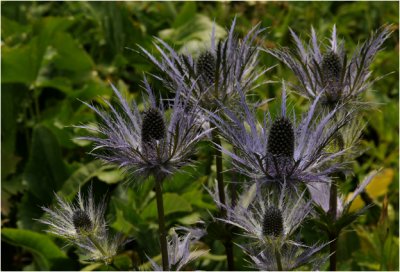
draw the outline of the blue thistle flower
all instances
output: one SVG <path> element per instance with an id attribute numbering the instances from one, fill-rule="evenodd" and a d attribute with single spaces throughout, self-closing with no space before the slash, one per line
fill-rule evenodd
<path id="1" fill-rule="evenodd" d="M 318 39 L 314 29 L 311 27 L 311 38 L 308 46 L 305 46 L 295 32 L 290 29 L 291 34 L 295 43 L 296 49 L 292 50 L 287 48 L 269 49 L 264 50 L 274 56 L 285 64 L 294 72 L 300 84 L 292 86 L 300 93 L 311 100 L 313 100 L 323 92 L 321 103 L 333 106 L 350 102 L 353 103 L 357 102 L 358 96 L 380 78 L 370 79 L 371 75 L 369 68 L 376 54 L 380 51 L 385 40 L 392 34 L 391 25 L 384 26 L 373 33 L 368 40 L 358 46 L 355 50 L 350 60 L 348 60 L 343 41 L 338 41 L 335 24 L 332 29 L 332 34 L 328 45 L 321 45 L 326 49 L 322 50 Z"/>
<path id="2" fill-rule="evenodd" d="M 199 57 L 195 58 L 187 54 L 185 55 L 180 54 L 165 42 L 158 38 L 155 40 L 161 45 L 155 44 L 162 57 L 158 60 L 144 48 L 139 46 L 141 53 L 152 63 L 157 67 L 161 74 L 155 76 L 174 92 L 177 86 L 184 85 L 183 89 L 189 90 L 193 85 L 193 92 L 190 94 L 192 99 L 202 107 L 209 110 L 214 109 L 218 106 L 218 101 L 222 102 L 225 106 L 234 106 L 235 101 L 238 97 L 236 90 L 239 88 L 247 92 L 257 87 L 256 81 L 266 72 L 271 68 L 265 69 L 261 71 L 257 71 L 258 59 L 258 49 L 255 43 L 256 38 L 264 31 L 258 25 L 251 29 L 243 39 L 239 40 L 234 33 L 236 22 L 235 18 L 228 32 L 227 38 L 221 41 L 217 41 L 215 34 L 215 25 L 211 34 L 211 44 L 209 48 L 199 54 Z"/>
<path id="3" fill-rule="evenodd" d="M 285 182 L 292 188 L 296 188 L 299 183 L 327 182 L 331 181 L 329 175 L 345 166 L 346 162 L 340 162 L 336 159 L 343 156 L 349 151 L 346 149 L 338 151 L 329 150 L 331 144 L 339 130 L 352 119 L 352 110 L 338 116 L 339 107 L 335 108 L 325 116 L 320 116 L 316 109 L 319 98 L 318 96 L 307 112 L 297 124 L 295 117 L 286 114 L 286 96 L 285 85 L 283 85 L 281 114 L 273 119 L 269 113 L 265 114 L 263 123 L 258 122 L 254 110 L 250 110 L 243 93 L 238 107 L 242 112 L 234 112 L 226 107 L 215 113 L 209 112 L 211 120 L 218 129 L 223 137 L 235 148 L 236 152 L 232 152 L 222 146 L 217 146 L 232 159 L 234 168 L 241 173 L 259 182 L 280 186 Z"/>
<path id="4" fill-rule="evenodd" d="M 312 210 L 312 201 L 305 201 L 305 191 L 299 194 L 292 194 L 284 184 L 281 191 L 278 195 L 273 191 L 268 191 L 254 184 L 245 188 L 239 198 L 237 205 L 233 206 L 227 204 L 227 219 L 219 219 L 242 230 L 241 235 L 246 238 L 247 243 L 240 246 L 250 258 L 255 268 L 268 271 L 275 270 L 293 270 L 305 264 L 318 266 L 326 260 L 326 256 L 319 256 L 318 253 L 324 248 L 326 244 L 308 246 L 303 244 L 299 241 L 299 237 L 295 235 L 302 224 L 310 214 Z"/>
<path id="5" fill-rule="evenodd" d="M 151 175 L 164 178 L 176 172 L 182 167 L 191 163 L 190 157 L 194 154 L 196 145 L 209 131 L 203 130 L 197 118 L 198 112 L 198 107 L 188 105 L 188 100 L 182 96 L 182 89 L 176 90 L 175 98 L 170 105 L 170 109 L 164 109 L 163 105 L 157 106 L 153 92 L 145 78 L 144 83 L 148 98 L 145 111 L 141 114 L 136 103 L 129 104 L 115 87 L 111 85 L 113 90 L 119 101 L 119 105 L 122 110 L 120 113 L 109 101 L 104 101 L 109 108 L 108 112 L 84 102 L 89 108 L 96 112 L 103 122 L 94 127 L 89 125 L 77 126 L 98 134 L 93 136 L 79 137 L 94 143 L 94 147 L 91 153 L 106 162 L 115 164 L 126 171 L 132 176 L 146 178 Z M 167 119 L 166 110 L 171 111 Z"/>

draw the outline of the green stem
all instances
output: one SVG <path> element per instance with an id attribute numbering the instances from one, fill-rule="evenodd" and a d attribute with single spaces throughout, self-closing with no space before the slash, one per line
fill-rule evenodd
<path id="1" fill-rule="evenodd" d="M 162 192 L 162 183 L 163 179 L 159 177 L 155 177 L 155 181 L 156 197 L 158 214 L 159 228 L 159 236 L 161 248 L 162 258 L 162 264 L 164 272 L 169 270 L 168 252 L 166 236 L 165 222 L 164 215 L 163 199 Z"/>
<path id="2" fill-rule="evenodd" d="M 330 215 L 332 222 L 336 222 L 337 212 L 337 183 L 334 178 L 332 180 L 330 190 L 329 207 L 328 214 Z M 338 234 L 333 229 L 329 234 L 329 239 L 331 240 L 330 247 L 330 270 L 332 271 L 336 271 L 336 256 L 337 246 Z"/>
<path id="3" fill-rule="evenodd" d="M 98 243 L 97 239 L 92 235 L 94 234 L 90 234 L 89 233 L 88 238 L 101 253 L 104 257 L 107 257 L 107 255 L 105 251 L 102 246 Z"/>
<path id="4" fill-rule="evenodd" d="M 215 152 L 217 181 L 219 200 L 222 205 L 220 210 L 222 218 L 226 216 L 226 209 L 222 206 L 226 205 L 224 185 L 223 170 L 222 152 L 219 148 L 215 148 Z M 224 243 L 227 258 L 228 270 L 232 271 L 236 269 L 234 269 L 234 265 L 233 244 L 231 239 L 229 236 Z M 214 126 L 211 122 L 210 125 L 214 129 L 212 133 L 212 140 L 216 145 L 221 146 L 221 140 Z"/>
<path id="5" fill-rule="evenodd" d="M 275 255 L 277 266 L 277 270 L 279 271 L 283 271 L 281 259 L 281 255 L 278 249 L 275 249 Z"/>

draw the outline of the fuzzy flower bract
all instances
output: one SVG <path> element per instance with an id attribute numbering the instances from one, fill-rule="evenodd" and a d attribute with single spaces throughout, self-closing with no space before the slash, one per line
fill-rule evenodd
<path id="1" fill-rule="evenodd" d="M 80 137 L 94 143 L 94 148 L 91 153 L 104 161 L 118 166 L 132 176 L 146 178 L 151 175 L 164 178 L 174 173 L 182 167 L 191 163 L 191 157 L 194 153 L 196 144 L 210 131 L 202 130 L 197 118 L 198 107 L 188 105 L 188 100 L 182 96 L 182 89 L 176 89 L 175 97 L 169 109 L 165 109 L 162 103 L 158 107 L 153 92 L 145 78 L 144 83 L 148 98 L 144 113 L 140 113 L 137 103 L 129 104 L 122 96 L 120 92 L 112 85 L 113 90 L 119 101 L 120 111 L 108 101 L 104 100 L 110 111 L 103 110 L 92 105 L 84 103 L 100 116 L 102 122 L 95 127 L 88 125 L 77 126 L 93 132 L 93 136 Z"/>
<path id="2" fill-rule="evenodd" d="M 321 100 L 322 104 L 334 106 L 337 104 L 352 102 L 357 102 L 358 96 L 380 78 L 375 79 L 371 79 L 371 72 L 369 68 L 375 56 L 382 47 L 383 43 L 390 35 L 392 31 L 390 26 L 384 26 L 373 33 L 367 41 L 358 45 L 350 59 L 347 58 L 347 54 L 343 41 L 338 40 L 335 24 L 332 29 L 332 34 L 328 45 L 321 43 L 317 37 L 314 28 L 311 28 L 311 38 L 308 45 L 305 46 L 295 32 L 290 29 L 296 48 L 293 50 L 287 48 L 269 49 L 265 50 L 288 66 L 294 73 L 300 84 L 292 86 L 300 93 L 311 100 L 315 99 L 322 93 L 323 95 Z"/>

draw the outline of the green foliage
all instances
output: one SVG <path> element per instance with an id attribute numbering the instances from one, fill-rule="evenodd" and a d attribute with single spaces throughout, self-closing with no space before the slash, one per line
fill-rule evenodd
<path id="1" fill-rule="evenodd" d="M 2 43 L 1 66 L 1 142 L 2 252 L 2 270 L 110 270 L 114 269 L 97 263 L 89 265 L 67 256 L 74 256 L 73 248 L 64 247 L 44 232 L 45 226 L 34 220 L 44 216 L 40 206 L 53 206 L 55 193 L 72 201 L 79 189 L 93 184 L 96 201 L 108 193 L 106 214 L 110 228 L 133 238 L 115 259 L 115 266 L 124 270 L 150 267 L 146 255 L 160 259 L 155 198 L 152 180 L 146 181 L 133 188 L 128 177 L 115 167 L 103 164 L 90 156 L 90 143 L 74 139 L 85 132 L 72 125 L 97 122 L 95 115 L 81 101 L 104 105 L 102 98 L 113 100 L 109 82 L 113 82 L 127 97 L 141 103 L 142 74 L 156 71 L 143 57 L 126 48 L 137 49 L 137 43 L 156 55 L 153 43 L 153 35 L 164 39 L 180 52 L 186 51 L 197 55 L 208 46 L 212 25 L 215 20 L 217 37 L 224 37 L 228 26 L 236 14 L 239 36 L 259 22 L 268 29 L 260 41 L 260 46 L 271 48 L 291 45 L 288 26 L 304 37 L 312 24 L 320 37 L 326 37 L 334 23 L 350 52 L 376 28 L 391 22 L 398 31 L 398 2 L 136 2 L 3 2 L 1 20 Z M 385 42 L 385 50 L 379 53 L 372 66 L 373 77 L 384 76 L 363 96 L 366 101 L 378 103 L 372 113 L 365 116 L 367 123 L 361 144 L 366 151 L 354 163 L 354 178 L 348 178 L 340 189 L 345 194 L 352 192 L 358 180 L 372 170 L 383 167 L 394 173 L 384 189 L 388 200 L 388 218 L 379 220 L 384 207 L 382 200 L 383 196 L 363 195 L 364 204 L 375 204 L 355 227 L 355 231 L 342 233 L 339 242 L 338 268 L 345 270 L 398 270 L 398 208 L 399 204 L 398 171 L 398 132 L 399 128 L 398 73 L 391 74 L 399 65 L 397 31 Z M 199 145 L 196 167 L 185 169 L 163 184 L 167 229 L 180 225 L 196 227 L 199 220 L 207 221 L 217 210 L 211 198 L 203 186 L 214 186 L 215 170 L 210 159 L 212 148 L 206 143 Z M 224 231 L 219 224 L 209 224 L 210 235 L 201 240 L 197 249 L 204 254 L 188 269 L 211 270 L 226 270 L 223 244 L 211 235 Z M 265 99 L 277 97 L 280 91 L 280 84 L 269 84 L 256 89 L 254 99 Z M 265 76 L 268 80 L 296 81 L 293 74 L 280 64 Z M 326 238 L 315 234 L 317 224 L 326 226 L 327 222 L 307 222 L 304 232 L 305 241 L 316 242 Z M 248 270 L 248 263 L 239 247 L 234 246 L 237 270 Z M 303 109 L 308 102 L 296 94 L 290 94 L 290 104 L 297 109 Z M 159 82 L 149 77 L 150 83 L 164 98 L 172 96 Z M 279 63 L 273 58 L 261 52 L 259 65 L 270 66 Z M 275 113 L 275 104 L 265 106 Z M 224 169 L 229 169 L 230 163 L 226 160 Z M 354 220 L 350 216 L 342 220 Z M 231 173 L 225 175 L 229 181 Z"/>

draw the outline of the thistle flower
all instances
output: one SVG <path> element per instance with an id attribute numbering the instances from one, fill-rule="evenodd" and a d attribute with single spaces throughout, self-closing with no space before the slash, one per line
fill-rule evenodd
<path id="1" fill-rule="evenodd" d="M 305 264 L 315 264 L 323 259 L 315 256 L 326 244 L 309 246 L 303 245 L 295 235 L 301 225 L 312 210 L 312 201 L 305 201 L 305 190 L 299 195 L 292 194 L 287 191 L 287 187 L 283 186 L 282 190 L 278 195 L 272 191 L 265 191 L 253 184 L 248 190 L 244 190 L 240 197 L 237 205 L 233 206 L 227 206 L 227 219 L 219 219 L 225 222 L 239 228 L 243 231 L 242 235 L 248 239 L 248 244 L 241 246 L 244 251 L 250 258 L 256 268 L 263 270 L 293 270 Z"/>
<path id="2" fill-rule="evenodd" d="M 202 251 L 190 251 L 191 245 L 199 240 L 205 233 L 204 231 L 197 229 L 180 228 L 187 231 L 186 234 L 179 236 L 174 230 L 168 242 L 168 247 L 169 271 L 179 271 L 186 265 L 200 256 L 206 252 Z M 155 261 L 148 257 L 154 271 L 163 271 L 162 267 L 158 265 Z"/>
<path id="3" fill-rule="evenodd" d="M 91 131 L 98 134 L 93 136 L 81 137 L 94 143 L 92 154 L 106 162 L 115 164 L 126 171 L 132 176 L 146 178 L 151 175 L 162 179 L 177 171 L 182 167 L 191 163 L 190 157 L 194 154 L 196 144 L 210 131 L 203 131 L 196 118 L 199 107 L 188 107 L 188 100 L 181 95 L 181 89 L 176 90 L 175 98 L 169 109 L 157 105 L 153 92 L 145 78 L 144 83 L 149 100 L 142 115 L 134 101 L 131 106 L 112 84 L 112 88 L 119 101 L 120 112 L 108 101 L 104 101 L 110 109 L 108 113 L 92 105 L 84 103 L 95 112 L 103 121 L 95 127 L 88 125 L 77 126 Z M 165 113 L 171 111 L 168 119 Z"/>
<path id="4" fill-rule="evenodd" d="M 356 103 L 360 94 L 371 86 L 376 81 L 381 78 L 371 79 L 371 74 L 369 67 L 378 51 L 381 50 L 383 43 L 391 34 L 391 26 L 383 26 L 372 34 L 368 40 L 358 46 L 355 50 L 350 60 L 348 60 L 343 41 L 338 41 L 335 24 L 332 29 L 332 34 L 328 45 L 322 45 L 322 50 L 314 29 L 311 27 L 311 38 L 308 46 L 305 46 L 295 32 L 290 29 L 291 34 L 295 43 L 296 49 L 292 50 L 287 48 L 269 49 L 264 50 L 269 53 L 287 65 L 295 74 L 300 84 L 293 86 L 298 92 L 311 100 L 313 100 L 322 93 L 323 95 L 321 101 L 324 105 L 333 106 L 347 102 Z"/>
<path id="5" fill-rule="evenodd" d="M 47 216 L 43 219 L 39 219 L 40 222 L 49 226 L 48 232 L 61 237 L 72 243 L 75 243 L 88 235 L 92 235 L 96 237 L 104 237 L 106 230 L 106 223 L 104 219 L 105 206 L 105 202 L 101 201 L 100 205 L 95 205 L 92 193 L 92 189 L 90 188 L 87 200 L 83 199 L 80 191 L 78 192 L 77 201 L 76 203 L 70 203 L 64 200 L 57 195 L 55 195 L 57 201 L 55 210 L 45 207 L 41 208 L 46 212 Z"/>
<path id="6" fill-rule="evenodd" d="M 240 41 L 234 33 L 236 22 L 235 17 L 229 31 L 227 38 L 221 41 L 216 40 L 214 26 L 211 35 L 211 44 L 209 48 L 201 53 L 196 59 L 188 54 L 181 55 L 165 42 L 158 38 L 155 40 L 161 45 L 155 44 L 155 46 L 162 56 L 161 60 L 157 60 L 154 56 L 145 49 L 139 46 L 142 54 L 157 67 L 162 74 L 155 76 L 173 91 L 176 91 L 176 86 L 185 85 L 183 89 L 189 90 L 194 85 L 193 91 L 190 95 L 192 99 L 202 107 L 209 110 L 214 109 L 219 105 L 216 101 L 220 101 L 226 106 L 234 106 L 235 101 L 238 97 L 236 90 L 239 88 L 247 92 L 258 86 L 256 82 L 269 68 L 259 72 L 256 69 L 258 62 L 258 49 L 254 42 L 259 34 L 264 31 L 258 25 L 251 29 L 247 35 Z M 183 95 L 189 95 L 187 92 Z"/>
<path id="7" fill-rule="evenodd" d="M 57 204 L 55 209 L 41 207 L 46 213 L 45 218 L 38 221 L 49 226 L 48 232 L 56 235 L 67 240 L 68 244 L 73 244 L 77 246 L 88 261 L 101 261 L 107 264 L 111 263 L 113 258 L 116 254 L 121 245 L 125 242 L 121 235 L 117 234 L 114 238 L 111 238 L 104 219 L 105 205 L 104 199 L 97 205 L 95 205 L 92 192 L 92 188 L 90 187 L 87 200 L 84 200 L 79 190 L 76 204 L 67 202 L 56 195 Z"/>
<path id="8" fill-rule="evenodd" d="M 330 143 L 335 139 L 337 132 L 352 118 L 352 110 L 338 116 L 339 107 L 335 108 L 325 116 L 321 116 L 316 112 L 316 107 L 319 100 L 319 95 L 298 124 L 294 116 L 290 117 L 286 112 L 286 92 L 285 87 L 283 83 L 282 102 L 280 115 L 273 119 L 269 113 L 265 114 L 263 123 L 258 122 L 254 110 L 250 110 L 243 93 L 239 105 L 243 113 L 239 114 L 225 108 L 217 113 L 209 112 L 211 120 L 221 133 L 224 138 L 235 148 L 236 152 L 234 153 L 220 145 L 218 147 L 233 160 L 233 165 L 236 170 L 256 181 L 279 186 L 285 182 L 292 188 L 296 188 L 298 183 L 321 182 L 330 182 L 329 174 L 345 166 L 344 162 L 337 161 L 338 158 L 346 154 L 347 149 L 336 151 L 329 151 Z"/>

